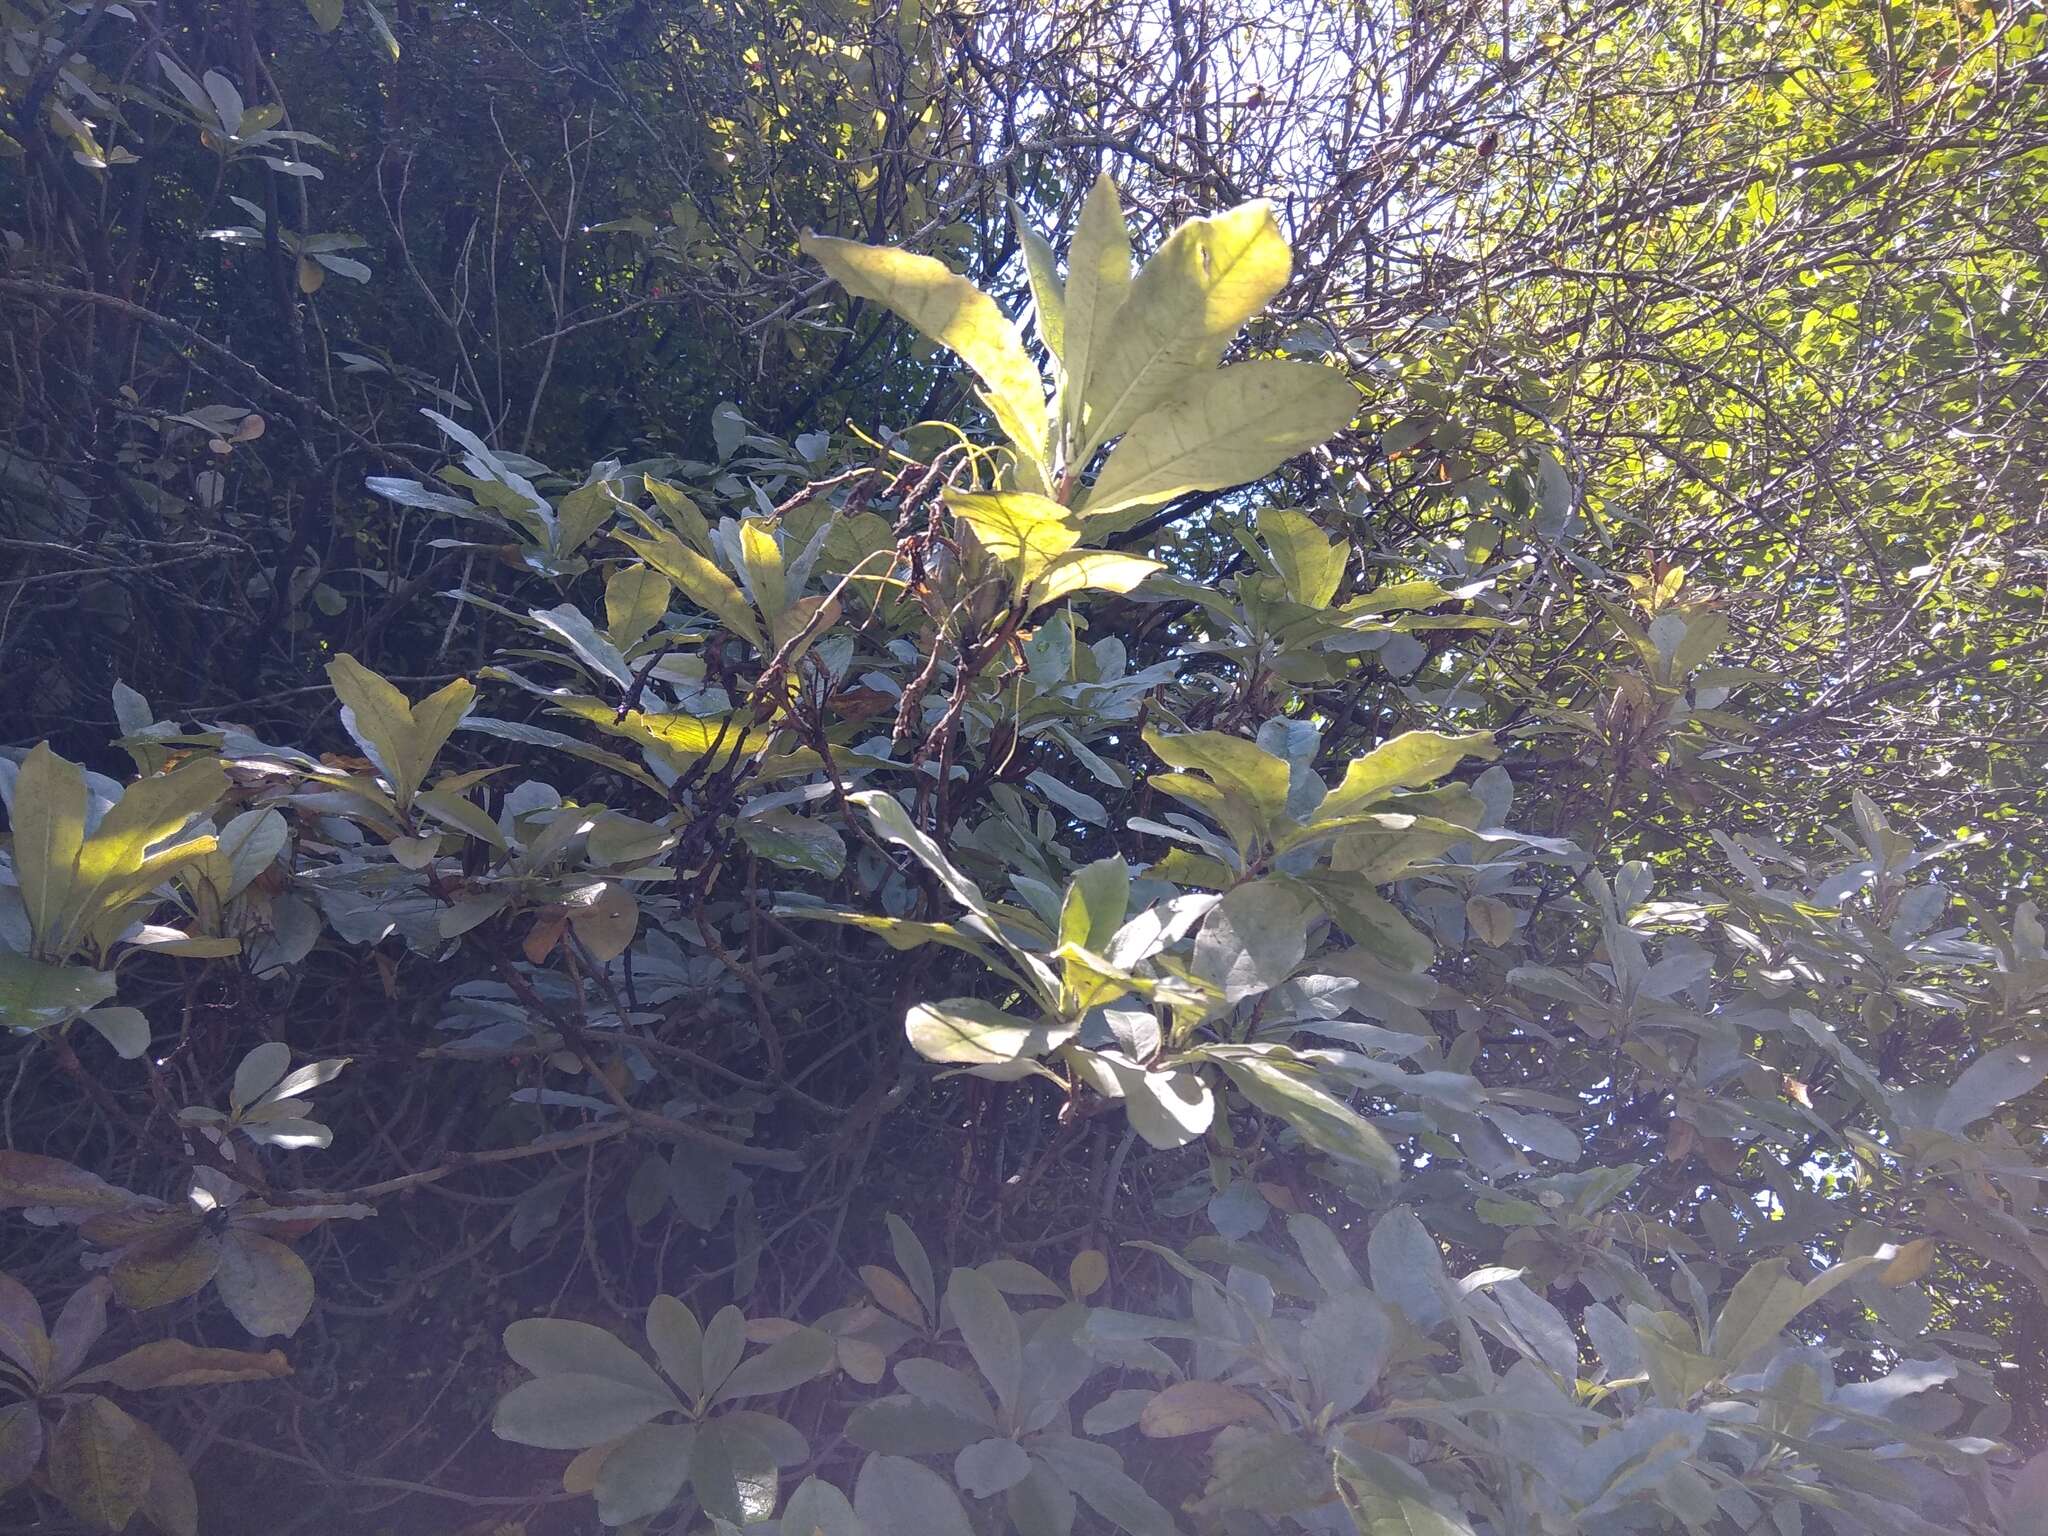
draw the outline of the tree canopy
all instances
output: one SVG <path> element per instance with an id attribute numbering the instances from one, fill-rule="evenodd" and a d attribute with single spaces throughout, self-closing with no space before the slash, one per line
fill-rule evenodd
<path id="1" fill-rule="evenodd" d="M 14 0 L 1 10 L 0 519 L 0 1517 L 23 1529 L 1007 1536 L 2048 1534 L 2048 942 L 2039 907 L 2048 618 L 2042 332 L 2048 22 L 2034 3 L 1354 4 L 1347 0 L 816 0 L 798 3 Z"/>

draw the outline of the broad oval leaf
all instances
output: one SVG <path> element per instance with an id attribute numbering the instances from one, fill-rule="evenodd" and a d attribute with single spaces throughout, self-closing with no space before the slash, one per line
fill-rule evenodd
<path id="1" fill-rule="evenodd" d="M 965 1448 L 956 1455 L 954 1466 L 955 1481 L 971 1498 L 986 1499 L 1006 1491 L 1022 1480 L 1030 1471 L 1031 1463 L 1023 1448 L 1013 1438 L 993 1437 Z"/>
<path id="2" fill-rule="evenodd" d="M 588 1374 L 608 1377 L 636 1389 L 658 1394 L 667 1390 L 660 1377 L 640 1354 L 608 1330 L 570 1319 L 531 1318 L 515 1321 L 504 1330 L 503 1341 L 507 1353 L 515 1363 L 539 1377 L 561 1374 Z M 649 1333 L 653 1334 L 655 1311 L 650 1308 Z"/>
<path id="3" fill-rule="evenodd" d="M 519 1385 L 498 1402 L 492 1428 L 501 1439 L 546 1449 L 581 1449 L 619 1438 L 676 1408 L 672 1394 L 635 1387 L 608 1376 L 569 1372 L 547 1375 Z"/>
<path id="4" fill-rule="evenodd" d="M 912 1007 L 906 1017 L 906 1033 L 913 1048 L 927 1060 L 964 1065 L 994 1065 L 1042 1056 L 1074 1037 L 1079 1026 L 1063 1024 L 1033 1023 L 975 998 L 957 997 Z"/>
<path id="5" fill-rule="evenodd" d="M 856 1479 L 853 1504 L 857 1518 L 874 1533 L 915 1533 L 919 1536 L 974 1536 L 972 1525 L 956 1494 L 934 1471 L 900 1456 L 874 1454 L 866 1458 Z"/>
<path id="6" fill-rule="evenodd" d="M 1308 363 L 1260 360 L 1230 366 L 1200 379 L 1135 420 L 1109 456 L 1082 509 L 1091 526 L 1116 526 L 1132 519 L 1118 516 L 1189 492 L 1226 489 L 1264 477 L 1294 457 L 1324 443 L 1346 425 L 1357 408 L 1358 392 L 1338 370 Z"/>

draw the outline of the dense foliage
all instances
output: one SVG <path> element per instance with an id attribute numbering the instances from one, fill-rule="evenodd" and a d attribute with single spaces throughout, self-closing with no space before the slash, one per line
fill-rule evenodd
<path id="1" fill-rule="evenodd" d="M 375 0 L 0 5 L 7 362 L 0 369 L 0 1026 L 0 1517 L 10 1529 L 298 1530 L 1425 1536 L 2048 1531 L 2048 939 L 2036 900 L 2048 587 L 2042 508 L 2043 17 L 2013 2 L 1429 7 L 1203 2 L 381 5 Z"/>

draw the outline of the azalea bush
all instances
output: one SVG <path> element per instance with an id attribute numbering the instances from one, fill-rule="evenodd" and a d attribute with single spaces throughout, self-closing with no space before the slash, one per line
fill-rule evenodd
<path id="1" fill-rule="evenodd" d="M 19 0 L 0 24 L 0 806 L 0 1528 L 59 1532 L 951 1536 L 2048 1536 L 2048 944 L 2039 905 L 2048 566 L 2041 536 L 2045 28 L 2037 5 L 1267 6 L 1240 0 L 723 4 L 286 0 L 90 6 Z"/>
<path id="2" fill-rule="evenodd" d="M 53 1502 L 88 1528 L 200 1529 L 179 1454 L 106 1392 L 283 1378 L 291 1357 L 178 1337 L 300 1340 L 344 1323 L 428 1192 L 470 1182 L 506 1213 L 456 1261 L 501 1251 L 590 1268 L 615 1316 L 603 1322 L 494 1299 L 515 1383 L 489 1409 L 501 1441 L 576 1454 L 556 1470 L 607 1527 L 825 1532 L 1463 1532 L 2026 1530 L 2038 1467 L 2010 1480 L 2000 1339 L 1959 1324 L 1952 1287 L 1991 1264 L 2030 1282 L 2041 1267 L 2034 1096 L 2048 959 L 2035 907 L 1982 908 L 1941 882 L 1946 848 L 1897 829 L 1860 790 L 1830 849 L 1714 826 L 1715 873 L 1666 889 L 1652 861 L 1603 858 L 1601 822 L 1530 809 L 1518 775 L 1572 717 L 1410 728 L 1404 707 L 1460 712 L 1392 658 L 1536 623 L 1516 595 L 1546 536 L 1527 526 L 1520 565 L 1437 558 L 1377 569 L 1312 512 L 1251 495 L 1223 515 L 1239 553 L 1222 582 L 1193 580 L 1184 548 L 1124 538 L 1160 505 L 1257 481 L 1349 429 L 1359 388 L 1335 360 L 1221 360 L 1287 281 L 1291 255 L 1266 204 L 1187 221 L 1137 265 L 1115 187 L 1098 182 L 1064 260 L 1025 229 L 1039 364 L 1013 316 L 930 257 L 819 237 L 807 243 L 828 274 L 958 355 L 979 381 L 992 437 L 948 423 L 792 445 L 737 419 L 717 461 L 605 462 L 566 476 L 428 410 L 454 456 L 432 481 L 373 476 L 370 493 L 442 523 L 471 576 L 449 596 L 504 621 L 513 640 L 463 677 L 411 688 L 336 653 L 328 741 L 270 742 L 228 719 L 169 719 L 121 688 L 125 784 L 39 746 L 3 767 L 10 827 L 0 1001 L 41 1095 L 68 1083 L 103 1123 L 0 1153 L 0 1200 L 91 1275 L 48 1333 L 31 1292 L 6 1282 L 4 1474 L 25 1508 Z M 1729 626 L 1671 570 L 1640 579 L 1606 620 L 1631 656 L 1615 695 L 1675 762 L 1735 751 L 1762 678 L 1718 660 Z M 1971 1043 L 1938 1063 L 1896 1056 L 1896 1031 L 1926 1015 Z M 340 966 L 368 996 L 326 1020 L 293 1002 Z M 90 1368 L 111 1299 L 140 1343 Z M 978 1208 L 1036 1213 L 1014 1250 Z M 409 1154 L 388 1127 L 428 1098 Z M 277 1036 L 249 1045 L 248 1015 L 276 1009 Z"/>

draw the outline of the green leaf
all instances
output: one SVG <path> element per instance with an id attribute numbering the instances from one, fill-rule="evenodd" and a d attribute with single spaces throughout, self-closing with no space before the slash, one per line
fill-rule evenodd
<path id="1" fill-rule="evenodd" d="M 831 1370 L 836 1356 L 833 1337 L 817 1329 L 803 1326 L 737 1366 L 712 1395 L 715 1403 L 742 1397 L 775 1395 L 811 1380 Z"/>
<path id="2" fill-rule="evenodd" d="M 1096 590 L 1127 594 L 1166 566 L 1157 560 L 1105 550 L 1073 549 L 1053 559 L 1026 594 L 1022 605 L 1027 611 L 1058 601 L 1078 592 Z"/>
<path id="3" fill-rule="evenodd" d="M 978 1368 L 995 1392 L 999 1403 L 1007 1408 L 1017 1400 L 1022 1378 L 1022 1345 L 1017 1319 L 999 1290 L 986 1276 L 965 1267 L 954 1270 L 948 1282 L 946 1297 L 950 1314 Z"/>
<path id="4" fill-rule="evenodd" d="M 1933 1122 L 1936 1129 L 1958 1134 L 2007 1103 L 2027 1095 L 2048 1079 L 2048 1046 L 2012 1044 L 1984 1053 L 1963 1072 L 1940 1099 Z"/>
<path id="5" fill-rule="evenodd" d="M 806 870 L 833 880 L 844 871 L 846 858 L 845 842 L 836 828 L 821 821 L 806 818 L 784 809 L 775 809 L 737 821 L 735 828 L 749 849 L 761 857 L 784 867 Z"/>
<path id="6" fill-rule="evenodd" d="M 856 1480 L 852 1506 L 859 1520 L 873 1533 L 902 1533 L 906 1536 L 974 1536 L 973 1528 L 956 1494 L 935 1472 L 901 1456 L 872 1454 L 864 1462 Z"/>
<path id="7" fill-rule="evenodd" d="M 267 1041 L 251 1049 L 239 1063 L 230 1088 L 230 1107 L 237 1114 L 262 1098 L 282 1079 L 290 1066 L 291 1052 L 287 1045 L 279 1041 Z"/>
<path id="8" fill-rule="evenodd" d="M 1399 1178 L 1400 1164 L 1391 1146 L 1368 1121 L 1310 1080 L 1300 1069 L 1287 1069 L 1260 1057 L 1217 1055 L 1220 1064 L 1253 1105 L 1287 1122 L 1312 1146 L 1339 1160 L 1361 1164 L 1389 1182 Z"/>
<path id="9" fill-rule="evenodd" d="M 665 531 L 656 531 L 652 537 L 642 538 L 623 533 L 614 536 L 726 628 L 764 653 L 769 649 L 751 605 L 736 583 L 708 558 Z"/>
<path id="10" fill-rule="evenodd" d="M 1284 983 L 1305 958 L 1308 929 L 1318 908 L 1304 885 L 1282 875 L 1246 882 L 1233 888 L 1208 912 L 1197 935 L 1192 960 L 1194 974 L 1217 985 L 1230 1005 Z"/>
<path id="11" fill-rule="evenodd" d="M 1461 1514 L 1444 1512 L 1435 1494 L 1421 1474 L 1393 1457 L 1340 1438 L 1336 1468 L 1345 1503 L 1359 1526 L 1361 1536 L 1473 1536 L 1473 1528 Z"/>
<path id="12" fill-rule="evenodd" d="M 316 1293 L 312 1274 L 302 1259 L 280 1241 L 232 1229 L 222 1238 L 215 1280 L 218 1293 L 232 1315 L 254 1337 L 295 1334 L 309 1313 Z"/>
<path id="13" fill-rule="evenodd" d="M 580 1374 L 604 1376 L 636 1390 L 660 1396 L 669 1390 L 641 1355 L 608 1330 L 570 1319 L 531 1318 L 515 1321 L 504 1330 L 503 1344 L 512 1361 L 537 1376 Z M 650 1308 L 649 1331 L 653 1334 L 654 1310 Z M 672 1297 L 661 1297 L 673 1307 L 681 1307 Z"/>
<path id="14" fill-rule="evenodd" d="M 1022 491 L 991 493 L 950 492 L 946 493 L 946 505 L 956 518 L 973 529 L 978 544 L 1007 574 L 1011 594 L 1023 594 L 1055 560 L 1072 549 L 1081 535 L 1064 507 L 1046 497 Z"/>
<path id="15" fill-rule="evenodd" d="M 173 842 L 194 818 L 213 808 L 227 789 L 226 777 L 219 760 L 206 757 L 132 783 L 79 847 L 71 886 L 52 945 L 41 946 L 46 957 L 61 959 L 105 922 L 148 894 L 183 866 L 216 850 L 219 840 L 210 833 L 197 833 Z"/>
<path id="16" fill-rule="evenodd" d="M 363 9 L 369 20 L 372 29 L 390 60 L 395 63 L 401 58 L 401 46 L 374 0 L 363 0 Z"/>
<path id="17" fill-rule="evenodd" d="M 859 1522 L 851 1503 L 839 1489 L 813 1476 L 805 1479 L 790 1496 L 784 1507 L 781 1522 L 782 1536 L 879 1536 L 867 1531 Z"/>
<path id="18" fill-rule="evenodd" d="M 529 609 L 528 617 L 534 625 L 562 640 L 572 654 L 595 674 L 609 681 L 622 691 L 631 686 L 633 673 L 618 648 L 598 630 L 586 614 L 572 605 L 565 603 L 551 609 Z"/>
<path id="19" fill-rule="evenodd" d="M 870 790 L 847 796 L 848 802 L 864 812 L 882 836 L 909 849 L 934 875 L 948 895 L 972 914 L 982 935 L 997 944 L 1017 967 L 1022 981 L 1035 987 L 1041 1004 L 1049 1004 L 1057 997 L 1058 980 L 1040 958 L 1024 950 L 1008 937 L 979 887 L 953 865 L 934 840 L 914 824 L 898 799 L 882 791 Z"/>
<path id="20" fill-rule="evenodd" d="M 703 1395 L 702 1362 L 702 1330 L 692 1310 L 674 1296 L 658 1294 L 650 1306 L 645 1326 L 646 1335 L 663 1369 L 685 1396 L 695 1400 Z"/>
<path id="21" fill-rule="evenodd" d="M 305 0 L 306 7 L 318 31 L 324 34 L 334 31 L 341 21 L 344 10 L 344 0 Z"/>
<path id="22" fill-rule="evenodd" d="M 116 994 L 118 985 L 114 974 L 85 967 L 48 964 L 0 948 L 0 1026 L 34 1030 L 59 1023 L 95 1007 Z"/>
<path id="23" fill-rule="evenodd" d="M 71 895 L 84 836 L 86 785 L 80 767 L 56 755 L 46 742 L 37 745 L 23 761 L 15 780 L 10 813 L 14 870 L 38 947 L 47 953 L 61 931 Z"/>
<path id="24" fill-rule="evenodd" d="M 729 1305 L 719 1309 L 705 1329 L 702 1346 L 702 1375 L 706 1391 L 716 1391 L 737 1366 L 745 1350 L 745 1317 L 738 1307 Z"/>
<path id="25" fill-rule="evenodd" d="M 45 1437 L 38 1404 L 32 1401 L 10 1403 L 0 1408 L 0 1496 L 8 1493 L 26 1481 L 43 1457 Z"/>
<path id="26" fill-rule="evenodd" d="M 608 637 L 622 651 L 628 651 L 655 626 L 666 613 L 671 587 L 669 579 L 659 571 L 646 564 L 637 563 L 617 569 L 607 580 L 605 591 Z"/>
<path id="27" fill-rule="evenodd" d="M 955 1481 L 964 1492 L 977 1499 L 986 1499 L 1012 1488 L 1030 1472 L 1031 1462 L 1022 1447 L 1014 1440 L 1007 1437 L 993 1437 L 965 1448 L 956 1457 L 954 1467 Z"/>
<path id="28" fill-rule="evenodd" d="M 1221 732 L 1204 731 L 1167 735 L 1147 730 L 1142 738 L 1155 754 L 1177 770 L 1201 772 L 1223 790 L 1239 795 L 1269 824 L 1285 815 L 1292 769 L 1285 760 L 1244 739 Z"/>
<path id="29" fill-rule="evenodd" d="M 1409 731 L 1387 741 L 1348 765 L 1342 782 L 1328 793 L 1315 812 L 1313 824 L 1324 824 L 1363 812 L 1396 790 L 1437 782 L 1468 756 L 1489 760 L 1499 755 L 1489 731 L 1452 736 L 1432 731 Z"/>
<path id="30" fill-rule="evenodd" d="M 779 1471 L 772 1450 L 762 1440 L 731 1420 L 715 1419 L 701 1426 L 691 1451 L 690 1481 L 706 1513 L 744 1527 L 772 1517 L 779 1490 Z"/>
<path id="31" fill-rule="evenodd" d="M 1036 313 L 1036 327 L 1039 337 L 1057 362 L 1064 352 L 1065 296 L 1052 249 L 1045 239 L 1028 225 L 1022 208 L 1012 204 L 1013 226 L 1025 258 L 1027 276 Z"/>
<path id="32" fill-rule="evenodd" d="M 1186 391 L 1164 401 L 1133 422 L 1104 465 L 1086 499 L 1082 514 L 1089 522 L 1163 502 L 1187 492 L 1226 489 L 1262 478 L 1294 457 L 1324 443 L 1347 424 L 1357 408 L 1358 394 L 1342 372 L 1313 364 L 1260 359 L 1232 366 L 1189 383 Z"/>
<path id="33" fill-rule="evenodd" d="M 1328 1502 L 1331 1490 L 1329 1458 L 1290 1433 L 1245 1428 L 1227 1430 L 1217 1436 L 1212 1449 L 1213 1472 L 1202 1504 L 1204 1509 L 1243 1509 L 1274 1517 L 1310 1510 Z"/>
<path id="34" fill-rule="evenodd" d="M 1074 943 L 1093 951 L 1103 951 L 1125 919 L 1130 895 L 1129 867 L 1121 856 L 1111 856 L 1082 867 L 1070 880 L 1062 904 L 1058 937 L 1062 943 Z"/>
<path id="35" fill-rule="evenodd" d="M 1078 1025 L 1035 1023 L 1006 1012 L 978 999 L 961 997 L 913 1006 L 906 1015 L 906 1034 L 914 1049 L 927 1060 L 969 1066 L 990 1066 L 1043 1056 L 1076 1035 Z"/>
<path id="36" fill-rule="evenodd" d="M 581 1449 L 616 1439 L 676 1408 L 673 1395 L 665 1389 L 655 1393 L 600 1374 L 554 1373 L 519 1385 L 498 1402 L 492 1429 L 501 1439 L 546 1449 Z"/>
<path id="37" fill-rule="evenodd" d="M 1308 1318 L 1303 1327 L 1302 1350 L 1317 1402 L 1339 1414 L 1353 1410 L 1376 1385 L 1390 1358 L 1392 1327 L 1383 1304 L 1369 1292 L 1361 1289 L 1344 1292 L 1323 1302 Z"/>
<path id="38" fill-rule="evenodd" d="M 344 653 L 327 665 L 331 685 L 343 706 L 343 724 L 391 782 L 401 811 L 409 806 L 442 746 L 474 702 L 476 690 L 466 679 L 457 679 L 415 704 L 385 679 Z"/>
<path id="39" fill-rule="evenodd" d="M 1068 278 L 1065 293 L 1062 410 L 1067 463 L 1085 463 L 1079 441 L 1092 373 L 1109 348 L 1113 335 L 1112 327 L 1129 294 L 1132 281 L 1132 251 L 1129 233 L 1114 181 L 1105 172 L 1096 179 L 1084 204 L 1068 254 Z"/>
<path id="40" fill-rule="evenodd" d="M 1190 375 L 1213 367 L 1232 336 L 1283 289 L 1291 273 L 1291 254 L 1267 202 L 1252 202 L 1210 218 L 1192 218 L 1176 229 L 1136 275 L 1125 302 L 1099 324 L 1102 346 L 1087 351 L 1082 444 L 1070 463 L 1085 463 L 1097 447 L 1129 429 L 1143 414 L 1189 387 Z M 1079 300 L 1069 271 L 1069 364 L 1072 368 Z"/>
<path id="41" fill-rule="evenodd" d="M 1110 1067 L 1123 1091 L 1124 1103 L 1132 1126 L 1148 1145 L 1166 1150 L 1184 1146 L 1202 1137 L 1214 1122 L 1215 1104 L 1213 1092 L 1202 1074 L 1185 1068 L 1163 1071 L 1141 1069 L 1096 1052 L 1096 1056 Z"/>
<path id="42" fill-rule="evenodd" d="M 675 1502 L 692 1471 L 692 1454 L 698 1431 L 694 1426 L 652 1422 L 633 1431 L 606 1455 L 593 1485 L 601 1521 L 608 1526 L 618 1526 L 655 1516 Z"/>
<path id="43" fill-rule="evenodd" d="M 788 606 L 785 572 L 781 547 L 763 519 L 747 518 L 739 522 L 739 538 L 743 571 L 755 604 L 772 628 Z"/>
<path id="44" fill-rule="evenodd" d="M 1010 1490 L 1006 1497 L 1006 1510 L 1018 1536 L 1071 1536 L 1077 1512 L 1075 1495 L 1044 1464 L 1034 1461 L 1027 1476 Z"/>
<path id="45" fill-rule="evenodd" d="M 128 1523 L 146 1495 L 151 1476 L 150 1452 L 137 1423 L 107 1398 L 90 1396 L 70 1404 L 49 1442 L 47 1469 L 51 1488 L 77 1518 L 97 1530 L 118 1532 Z"/>
<path id="46" fill-rule="evenodd" d="M 852 294 L 884 305 L 930 339 L 953 350 L 977 375 L 986 389 L 985 400 L 1013 445 L 1032 463 L 1042 465 L 1046 454 L 1046 411 L 1043 382 L 1015 326 L 984 293 L 934 259 L 901 251 L 806 233 L 799 244 Z"/>
<path id="47" fill-rule="evenodd" d="M 1348 539 L 1327 540 L 1319 526 L 1303 512 L 1282 508 L 1262 509 L 1257 520 L 1258 533 L 1269 551 L 1293 602 L 1317 610 L 1329 607 L 1341 583 L 1350 550 Z"/>
<path id="48" fill-rule="evenodd" d="M 562 497 L 556 509 L 556 526 L 554 552 L 558 558 L 566 558 L 580 548 L 610 517 L 620 502 L 621 481 L 600 479 L 584 484 Z M 368 268 L 362 268 L 362 280 L 368 280 Z"/>
<path id="49" fill-rule="evenodd" d="M 908 1397 L 892 1397 L 862 1404 L 847 1417 L 846 1436 L 855 1445 L 870 1451 L 907 1455 L 953 1454 L 989 1434 L 989 1425 L 964 1418 L 952 1411 Z"/>
<path id="50" fill-rule="evenodd" d="M 1354 873 L 1325 871 L 1312 873 L 1303 880 L 1335 922 L 1359 948 L 1400 972 L 1422 972 L 1436 959 L 1435 947 L 1390 900 L 1378 893 L 1372 881 Z"/>
<path id="51" fill-rule="evenodd" d="M 897 1362 L 894 1373 L 899 1384 L 917 1400 L 974 1424 L 994 1428 L 996 1417 L 985 1390 L 975 1378 L 962 1371 L 929 1359 L 911 1358 Z"/>
<path id="52" fill-rule="evenodd" d="M 1115 1457 L 1105 1459 L 1096 1454 L 1101 1447 L 1067 1437 L 1047 1433 L 1034 1441 L 1034 1450 L 1054 1474 L 1097 1513 L 1132 1536 L 1178 1536 L 1171 1514 L 1120 1468 Z"/>
<path id="53" fill-rule="evenodd" d="M 1793 1319 L 1845 1281 L 1881 1262 L 1887 1262 L 1894 1255 L 1889 1249 L 1881 1255 L 1871 1255 L 1839 1263 L 1803 1282 L 1792 1276 L 1784 1259 L 1767 1259 L 1754 1264 L 1732 1290 L 1714 1324 L 1710 1348 L 1713 1359 L 1730 1371 L 1770 1344 Z"/>

